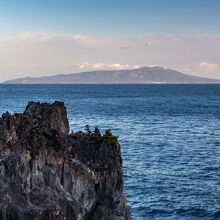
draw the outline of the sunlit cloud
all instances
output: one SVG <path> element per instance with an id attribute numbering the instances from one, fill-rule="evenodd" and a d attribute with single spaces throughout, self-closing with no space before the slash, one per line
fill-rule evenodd
<path id="1" fill-rule="evenodd" d="M 22 32 L 24 33 L 20 33 L 16 35 L 16 38 L 20 40 L 24 40 L 33 38 L 33 35 L 29 32 Z"/>
<path id="2" fill-rule="evenodd" d="M 64 37 L 65 36 L 60 34 L 47 32 L 41 31 L 25 31 L 27 32 L 23 32 L 16 34 L 14 38 L 13 39 L 13 36 L 11 40 L 23 40 L 35 42 L 45 41 L 60 37 Z"/>
<path id="3" fill-rule="evenodd" d="M 209 71 L 213 71 L 218 70 L 219 66 L 220 65 L 206 62 L 202 62 L 198 65 L 201 67 Z"/>
<path id="4" fill-rule="evenodd" d="M 80 64 L 79 63 L 79 67 L 81 70 L 88 69 L 95 69 L 93 70 L 108 69 L 118 70 L 129 69 L 136 69 L 141 67 L 138 65 L 121 64 L 117 63 L 110 64 L 102 63 L 101 62 L 92 64 L 90 63 L 84 62 L 86 63 Z"/>
<path id="5" fill-rule="evenodd" d="M 7 40 L 19 40 L 28 42 L 29 41 L 37 43 L 37 42 L 41 42 L 55 40 L 72 41 L 81 43 L 87 45 L 102 45 L 111 41 L 112 41 L 112 38 L 108 37 L 96 37 L 87 35 L 77 34 L 71 35 L 73 34 L 68 34 L 56 33 L 41 31 L 25 31 L 27 32 L 22 32 L 17 34 L 13 37 L 11 37 Z"/>

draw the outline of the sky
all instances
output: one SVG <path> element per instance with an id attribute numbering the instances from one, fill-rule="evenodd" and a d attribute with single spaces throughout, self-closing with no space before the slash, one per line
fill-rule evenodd
<path id="1" fill-rule="evenodd" d="M 0 81 L 29 76 L 41 76 L 65 73 L 75 73 L 84 71 L 108 69 L 128 69 L 149 66 L 159 66 L 169 68 L 192 75 L 201 76 L 220 79 L 220 0 L 115 0 L 32 0 L 0 0 Z"/>

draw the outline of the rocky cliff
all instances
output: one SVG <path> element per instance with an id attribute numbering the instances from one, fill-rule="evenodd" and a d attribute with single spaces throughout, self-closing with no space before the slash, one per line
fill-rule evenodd
<path id="1" fill-rule="evenodd" d="M 56 102 L 51 105 L 47 103 L 42 103 L 30 102 L 23 114 L 16 114 L 12 115 L 8 113 L 3 114 L 0 120 L 0 219 L 5 220 L 62 220 L 101 219 L 105 220 L 109 219 L 129 219 L 129 213 L 126 203 L 126 199 L 123 192 L 123 182 L 122 161 L 120 147 L 116 137 L 108 131 L 102 136 L 97 128 L 93 133 L 88 128 L 86 132 L 69 133 L 69 126 L 66 109 L 63 102 Z"/>

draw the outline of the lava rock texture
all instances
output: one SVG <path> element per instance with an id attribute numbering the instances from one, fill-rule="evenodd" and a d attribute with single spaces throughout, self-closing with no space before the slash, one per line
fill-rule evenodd
<path id="1" fill-rule="evenodd" d="M 16 114 L 12 115 L 7 112 L 0 119 L 0 220 L 81 220 L 87 219 L 96 220 L 100 219 L 107 220 L 113 219 L 118 220 L 130 219 L 129 214 L 129 209 L 126 204 L 126 199 L 123 192 L 123 182 L 122 161 L 120 147 L 116 137 L 108 131 L 102 136 L 97 128 L 92 133 L 88 128 L 86 132 L 69 133 L 69 126 L 66 109 L 63 102 L 56 102 L 51 105 L 47 103 L 30 102 L 23 114 Z"/>

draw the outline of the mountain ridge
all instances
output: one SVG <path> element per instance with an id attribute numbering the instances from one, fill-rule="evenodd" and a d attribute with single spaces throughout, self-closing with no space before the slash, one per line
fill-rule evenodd
<path id="1" fill-rule="evenodd" d="M 157 84 L 188 83 L 220 83 L 220 79 L 214 79 L 202 77 L 188 75 L 174 70 L 161 67 L 143 67 L 138 69 L 118 70 L 105 70 L 91 71 L 69 74 L 59 74 L 51 76 L 33 77 L 27 77 L 14 79 L 3 82 L 5 84 Z"/>

